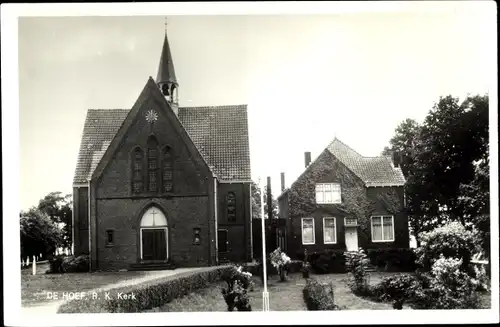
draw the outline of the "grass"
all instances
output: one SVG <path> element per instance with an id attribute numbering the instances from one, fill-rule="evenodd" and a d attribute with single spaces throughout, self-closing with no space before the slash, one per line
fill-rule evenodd
<path id="1" fill-rule="evenodd" d="M 106 272 L 84 273 L 52 274 L 41 274 L 33 275 L 26 273 L 21 273 L 21 292 L 22 306 L 26 307 L 39 305 L 55 301 L 48 298 L 49 292 L 58 293 L 60 298 L 63 292 L 84 292 L 120 281 L 129 280 L 148 275 L 154 272 L 140 271 L 129 271 L 125 272 Z M 41 269 L 45 268 L 36 266 Z"/>
<path id="2" fill-rule="evenodd" d="M 219 282 L 209 287 L 174 300 L 164 306 L 148 311 L 151 312 L 191 312 L 196 311 L 200 312 L 211 311 L 227 311 L 227 307 L 221 293 L 221 289 L 225 283 Z M 307 310 L 303 298 L 302 291 L 305 285 L 305 281 L 300 274 L 290 274 L 286 282 L 282 282 L 278 281 L 278 276 L 272 276 L 268 283 L 268 290 L 270 298 L 270 309 L 273 311 L 303 311 Z M 334 291 L 335 299 L 335 303 L 345 310 L 392 310 L 392 305 L 384 303 L 377 303 L 362 299 L 356 296 L 350 291 L 345 283 L 348 274 L 329 274 L 327 275 L 313 275 L 313 277 L 324 283 L 333 282 L 335 287 Z M 262 285 L 258 277 L 254 277 L 254 289 L 249 293 L 252 309 L 254 311 L 262 311 Z M 375 282 L 389 273 L 377 273 L 373 278 Z"/>
<path id="3" fill-rule="evenodd" d="M 150 310 L 147 312 L 204 312 L 213 311 L 224 312 L 228 310 L 221 293 L 221 289 L 225 284 L 222 282 L 217 282 L 209 287 L 189 294 L 183 297 L 176 299 L 161 307 Z M 279 282 L 277 276 L 272 276 L 268 282 L 268 288 L 270 299 L 270 309 L 273 311 L 298 311 L 307 310 L 303 298 L 302 291 L 305 285 L 305 281 L 300 274 L 291 274 L 286 282 Z M 346 283 L 348 276 L 347 274 L 326 274 L 324 275 L 312 275 L 312 277 L 325 284 L 332 282 L 334 286 L 334 293 L 335 303 L 343 310 L 394 310 L 391 303 L 374 302 L 354 295 L 348 287 Z M 252 309 L 254 311 L 262 311 L 262 285 L 259 277 L 254 276 L 254 289 L 249 293 Z M 370 274 L 370 284 L 374 285 L 380 282 L 382 278 L 396 274 L 391 272 L 374 272 Z M 480 293 L 481 307 L 489 309 L 491 305 L 491 297 L 490 293 Z M 411 309 L 408 305 L 404 305 L 403 309 L 407 310 Z"/>

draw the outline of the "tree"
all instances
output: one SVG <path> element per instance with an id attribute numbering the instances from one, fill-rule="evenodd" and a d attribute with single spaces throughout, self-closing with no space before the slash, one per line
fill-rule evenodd
<path id="1" fill-rule="evenodd" d="M 52 192 L 43 197 L 39 202 L 37 209 L 41 212 L 48 216 L 54 223 L 58 224 L 62 224 L 63 234 L 63 239 L 62 246 L 69 248 L 71 248 L 72 238 L 72 194 L 62 195 L 62 192 Z"/>
<path id="2" fill-rule="evenodd" d="M 407 211 L 410 217 L 410 225 L 418 241 L 418 233 L 430 230 L 451 221 L 458 221 L 464 226 L 477 224 L 485 219 L 474 219 L 489 212 L 489 203 L 485 203 L 485 194 L 489 194 L 488 151 L 488 95 L 480 96 L 468 96 L 461 104 L 458 99 L 451 96 L 441 97 L 426 117 L 422 125 L 410 119 L 403 121 L 396 130 L 389 147 L 384 148 L 384 153 L 399 152 L 402 158 L 401 167 L 407 181 L 405 187 L 407 198 Z"/>
<path id="3" fill-rule="evenodd" d="M 259 186 L 253 181 L 251 186 L 252 192 L 252 219 L 261 219 L 261 190 Z M 277 198 L 276 200 L 272 194 L 273 219 L 278 217 L 278 203 Z M 267 184 L 264 188 L 265 193 L 264 196 L 264 216 L 266 220 L 268 217 L 267 193 Z"/>
<path id="4" fill-rule="evenodd" d="M 34 207 L 27 212 L 21 212 L 20 217 L 21 254 L 21 256 L 23 261 L 34 256 L 45 255 L 49 255 L 53 254 L 56 248 L 62 245 L 63 241 L 63 233 L 59 226 L 44 213 Z"/>

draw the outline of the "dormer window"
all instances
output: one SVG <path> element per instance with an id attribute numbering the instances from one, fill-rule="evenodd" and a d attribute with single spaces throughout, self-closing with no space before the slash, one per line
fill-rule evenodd
<path id="1" fill-rule="evenodd" d="M 328 204 L 341 203 L 341 188 L 339 183 L 317 183 L 316 186 L 316 204 Z"/>

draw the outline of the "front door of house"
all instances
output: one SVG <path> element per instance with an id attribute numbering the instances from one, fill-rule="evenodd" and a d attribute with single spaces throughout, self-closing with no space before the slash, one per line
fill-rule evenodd
<path id="1" fill-rule="evenodd" d="M 149 261 L 160 261 L 167 260 L 167 249 L 166 228 L 159 228 L 157 229 L 150 228 L 146 229 L 142 229 L 142 260 Z"/>
<path id="2" fill-rule="evenodd" d="M 357 227 L 347 227 L 346 225 L 345 230 L 345 239 L 346 247 L 347 251 L 358 251 L 358 240 Z"/>
<path id="3" fill-rule="evenodd" d="M 223 254 L 228 252 L 228 231 L 224 229 L 219 229 L 218 232 L 218 249 L 219 253 L 223 253 Z"/>

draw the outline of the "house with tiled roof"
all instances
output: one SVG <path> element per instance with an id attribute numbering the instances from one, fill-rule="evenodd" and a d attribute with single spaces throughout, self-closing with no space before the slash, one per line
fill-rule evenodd
<path id="1" fill-rule="evenodd" d="M 172 267 L 187 267 L 215 265 L 227 261 L 248 261 L 252 259 L 251 214 L 251 177 L 247 112 L 247 105 L 236 105 L 201 107 L 180 107 L 178 103 L 178 85 L 166 32 L 156 81 L 150 76 L 132 109 L 91 109 L 87 111 L 73 183 L 73 239 L 75 255 L 90 254 L 91 270 L 144 269 L 162 269 Z"/>
<path id="2" fill-rule="evenodd" d="M 409 239 L 408 218 L 403 208 L 405 199 L 404 190 L 405 179 L 394 156 L 364 157 L 336 137 L 312 163 L 310 152 L 305 152 L 305 170 L 286 190 L 282 184 L 282 194 L 278 197 L 280 217 L 285 220 L 287 239 L 286 244 L 288 254 L 300 258 L 306 249 L 308 253 L 320 252 L 325 250 L 356 251 L 361 247 L 365 249 L 388 248 L 409 248 Z"/>

